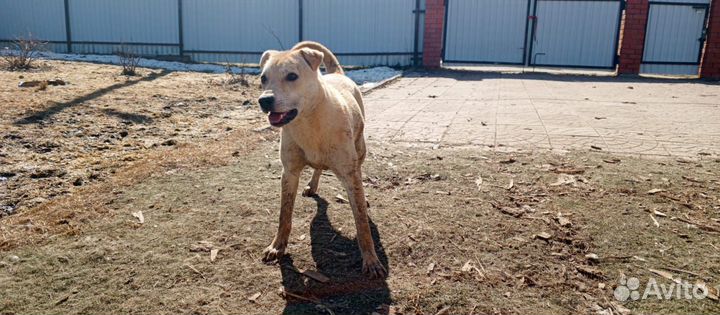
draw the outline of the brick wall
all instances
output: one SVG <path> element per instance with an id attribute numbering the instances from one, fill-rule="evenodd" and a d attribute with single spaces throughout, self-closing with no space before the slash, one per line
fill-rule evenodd
<path id="1" fill-rule="evenodd" d="M 720 0 L 714 0 L 711 4 L 710 18 L 707 33 L 707 39 L 701 65 L 701 77 L 707 79 L 720 80 Z"/>
<path id="2" fill-rule="evenodd" d="M 423 65 L 428 68 L 438 68 L 441 66 L 443 39 L 444 17 L 445 15 L 444 0 L 426 0 L 425 28 L 424 33 L 423 56 Z"/>
<path id="3" fill-rule="evenodd" d="M 649 7 L 648 0 L 627 0 L 624 22 L 621 36 L 620 61 L 618 69 L 618 74 L 638 74 L 640 70 L 640 66 L 642 61 L 642 57 L 645 38 L 646 25 Z"/>

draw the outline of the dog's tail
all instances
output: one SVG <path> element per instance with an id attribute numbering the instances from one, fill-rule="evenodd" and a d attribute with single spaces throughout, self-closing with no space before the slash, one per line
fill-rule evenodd
<path id="1" fill-rule="evenodd" d="M 345 74 L 338 60 L 334 54 L 326 47 L 319 43 L 312 41 L 304 41 L 295 45 L 291 50 L 296 50 L 304 48 L 308 48 L 316 50 L 322 52 L 324 56 L 323 61 L 325 68 L 327 73 Z"/>

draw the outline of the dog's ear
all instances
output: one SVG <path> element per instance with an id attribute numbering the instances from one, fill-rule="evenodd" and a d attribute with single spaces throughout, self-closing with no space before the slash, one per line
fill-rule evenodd
<path id="1" fill-rule="evenodd" d="M 308 64 L 313 71 L 317 71 L 322 63 L 324 56 L 322 52 L 308 48 L 301 48 L 300 51 L 301 55 Z"/>
<path id="2" fill-rule="evenodd" d="M 275 50 L 266 50 L 262 55 L 260 61 L 260 68 L 262 69 L 267 62 L 273 54 L 274 54 L 279 52 Z"/>

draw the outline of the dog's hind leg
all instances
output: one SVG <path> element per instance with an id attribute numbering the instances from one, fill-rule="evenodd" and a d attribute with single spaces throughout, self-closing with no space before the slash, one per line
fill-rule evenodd
<path id="1" fill-rule="evenodd" d="M 362 256 L 363 264 L 362 269 L 365 274 L 373 278 L 379 278 L 387 276 L 387 271 L 380 262 L 376 253 L 370 229 L 369 220 L 360 167 L 358 166 L 348 174 L 336 173 L 343 183 L 347 191 L 355 222 L 356 228 L 356 235 Z"/>
<path id="2" fill-rule="evenodd" d="M 312 178 L 308 184 L 303 191 L 302 196 L 307 197 L 313 197 L 317 195 L 317 192 L 320 178 L 322 174 L 322 170 L 318 169 L 314 169 L 313 173 Z"/>

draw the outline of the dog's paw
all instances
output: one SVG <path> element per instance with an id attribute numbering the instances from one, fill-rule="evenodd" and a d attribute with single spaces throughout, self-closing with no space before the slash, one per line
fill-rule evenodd
<path id="1" fill-rule="evenodd" d="M 371 278 L 385 278 L 387 275 L 387 270 L 385 269 L 377 258 L 369 259 L 363 260 L 363 265 L 362 269 L 364 274 Z"/>
<path id="2" fill-rule="evenodd" d="M 302 194 L 303 197 L 313 197 L 317 196 L 317 192 L 314 190 L 312 190 L 310 186 L 306 186 L 303 191 Z"/>
<path id="3" fill-rule="evenodd" d="M 284 248 L 276 248 L 271 245 L 270 244 L 263 252 L 263 256 L 262 261 L 267 264 L 270 264 L 278 261 L 284 254 Z"/>

